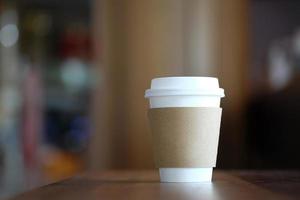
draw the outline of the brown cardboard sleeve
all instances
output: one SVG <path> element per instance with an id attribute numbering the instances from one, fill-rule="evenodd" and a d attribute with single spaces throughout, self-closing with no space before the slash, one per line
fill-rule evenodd
<path id="1" fill-rule="evenodd" d="M 216 163 L 221 116 L 222 108 L 206 107 L 177 107 L 175 108 L 155 108 L 149 109 L 148 114 L 152 134 L 154 155 L 156 167 L 161 168 L 175 168 L 184 167 L 189 168 L 204 167 L 215 167 Z"/>

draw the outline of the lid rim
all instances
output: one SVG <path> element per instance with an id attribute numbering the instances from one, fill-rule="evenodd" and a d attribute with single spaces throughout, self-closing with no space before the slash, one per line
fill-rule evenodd
<path id="1" fill-rule="evenodd" d="M 206 90 L 204 89 L 194 89 L 188 90 L 184 89 L 158 89 L 160 90 L 147 89 L 145 93 L 145 98 L 155 97 L 162 96 L 181 96 L 198 95 L 217 96 L 221 97 L 225 97 L 224 91 L 225 90 L 221 88 L 217 88 L 215 89 Z"/>

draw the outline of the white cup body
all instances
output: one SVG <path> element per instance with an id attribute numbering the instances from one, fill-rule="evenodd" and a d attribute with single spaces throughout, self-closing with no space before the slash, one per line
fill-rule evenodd
<path id="1" fill-rule="evenodd" d="M 197 95 L 181 96 L 177 95 L 179 96 L 161 96 L 151 97 L 149 98 L 150 108 L 156 108 L 175 107 L 220 107 L 220 97 L 216 96 L 204 96 Z"/>
<path id="2" fill-rule="evenodd" d="M 220 100 L 224 95 L 223 90 L 219 88 L 218 79 L 209 77 L 167 77 L 163 78 L 153 79 L 151 85 L 151 89 L 146 91 L 146 98 L 149 98 L 150 108 L 184 107 L 220 107 Z M 162 182 L 210 182 L 212 179 L 212 168 L 159 168 L 160 180 Z M 152 93 L 150 92 L 155 91 Z"/>

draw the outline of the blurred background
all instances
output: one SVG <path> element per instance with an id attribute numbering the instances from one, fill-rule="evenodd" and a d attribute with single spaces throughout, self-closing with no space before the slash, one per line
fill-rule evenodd
<path id="1" fill-rule="evenodd" d="M 295 0 L 151 0 L 0 0 L 0 198 L 5 198 L 35 187 L 63 179 L 87 170 L 112 169 L 149 169 L 154 168 L 151 146 L 151 137 L 147 123 L 146 113 L 148 106 L 143 91 L 149 87 L 151 79 L 160 76 L 217 76 L 227 95 L 222 101 L 223 114 L 217 167 L 221 169 L 291 169 L 300 168 L 300 68 L 300 2 Z"/>

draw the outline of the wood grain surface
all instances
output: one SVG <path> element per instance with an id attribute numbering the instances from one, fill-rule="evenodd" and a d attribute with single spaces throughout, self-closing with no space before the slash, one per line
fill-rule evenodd
<path id="1" fill-rule="evenodd" d="M 282 191 L 277 193 L 277 189 L 273 190 L 271 187 L 267 188 L 255 183 L 256 179 L 250 180 L 252 176 L 259 177 L 258 172 L 254 175 L 240 172 L 231 172 L 215 171 L 213 183 L 160 183 L 157 171 L 105 171 L 103 172 L 90 172 L 56 183 L 44 186 L 22 194 L 15 197 L 14 200 L 33 200 L 37 199 L 50 200 L 75 200 L 80 199 L 91 200 L 98 199 L 96 200 L 135 199 L 147 200 L 158 199 L 178 199 L 191 200 L 195 199 L 200 200 L 209 200 L 228 199 L 232 200 L 237 199 L 245 200 L 250 199 L 292 199 L 292 196 Z M 299 186 L 299 178 L 295 181 Z"/>

